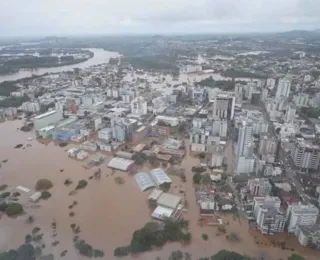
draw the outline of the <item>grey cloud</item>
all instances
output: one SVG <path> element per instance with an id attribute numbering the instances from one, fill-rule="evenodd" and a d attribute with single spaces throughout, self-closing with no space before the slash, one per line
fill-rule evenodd
<path id="1" fill-rule="evenodd" d="M 156 33 L 163 33 L 186 32 L 190 33 L 205 32 L 273 31 L 299 29 L 313 29 L 320 25 L 320 1 L 315 0 L 192 0 L 69 0 L 12 0 L 8 1 L 0 1 L 0 35 L 20 35 L 37 34 L 41 35 L 52 34 L 74 34 L 97 33 L 101 34 L 116 33 L 133 33 L 137 32 Z"/>

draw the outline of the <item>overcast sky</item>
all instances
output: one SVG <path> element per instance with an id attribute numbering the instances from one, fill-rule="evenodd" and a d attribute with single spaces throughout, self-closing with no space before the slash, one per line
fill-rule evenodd
<path id="1" fill-rule="evenodd" d="M 315 29 L 320 28 L 320 0 L 0 0 L 0 36 L 26 36 L 104 34 L 164 33 L 211 33 L 234 32 L 268 32 L 301 29 Z"/>

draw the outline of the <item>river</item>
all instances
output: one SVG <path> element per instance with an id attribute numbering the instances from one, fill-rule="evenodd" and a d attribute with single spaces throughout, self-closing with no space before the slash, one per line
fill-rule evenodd
<path id="1" fill-rule="evenodd" d="M 100 64 L 108 62 L 110 58 L 112 58 L 120 56 L 120 53 L 106 51 L 102 49 L 92 48 L 89 49 L 85 49 L 94 53 L 94 57 L 84 62 L 76 64 L 58 67 L 46 68 L 41 68 L 33 70 L 22 70 L 18 72 L 13 74 L 1 75 L 0 78 L 0 83 L 4 81 L 12 81 L 28 77 L 30 77 L 33 75 L 42 75 L 46 73 L 56 73 L 66 71 L 71 71 L 75 68 L 79 68 L 82 69 L 87 68 L 91 66 Z"/>

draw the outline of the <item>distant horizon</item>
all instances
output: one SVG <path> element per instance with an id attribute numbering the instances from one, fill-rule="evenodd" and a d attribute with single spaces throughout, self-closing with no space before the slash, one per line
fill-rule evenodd
<path id="1" fill-rule="evenodd" d="M 158 37 L 165 36 L 208 36 L 213 35 L 218 36 L 223 35 L 221 36 L 230 35 L 264 35 L 281 33 L 300 32 L 313 32 L 320 31 L 320 27 L 319 29 L 295 29 L 289 30 L 269 31 L 259 32 L 255 31 L 245 32 L 247 31 L 237 32 L 188 32 L 190 33 L 182 32 L 165 32 L 161 33 L 157 32 L 123 33 L 85 33 L 65 34 L 61 33 L 53 34 L 48 34 L 26 35 L 0 35 L 0 40 L 3 39 L 40 39 L 53 37 L 60 38 L 65 38 L 98 37 L 116 37 L 123 36 L 121 37 L 140 36 L 160 36 Z"/>

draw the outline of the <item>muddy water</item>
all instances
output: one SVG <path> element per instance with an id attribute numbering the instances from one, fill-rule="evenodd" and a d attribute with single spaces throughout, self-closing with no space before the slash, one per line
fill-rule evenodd
<path id="1" fill-rule="evenodd" d="M 76 182 L 81 179 L 88 179 L 94 170 L 85 170 L 80 162 L 69 159 L 65 150 L 73 146 L 61 148 L 53 144 L 43 145 L 34 140 L 28 143 L 27 139 L 33 134 L 17 131 L 22 121 L 0 123 L 0 161 L 8 159 L 7 163 L 1 165 L 0 172 L 0 184 L 8 184 L 11 188 L 20 185 L 33 189 L 34 185 L 39 178 L 49 178 L 55 186 L 51 189 L 52 196 L 48 201 L 39 201 L 40 208 L 25 208 L 26 214 L 35 216 L 35 224 L 25 224 L 26 216 L 21 216 L 15 219 L 9 219 L 4 215 L 0 220 L 0 251 L 16 247 L 23 243 L 25 235 L 31 232 L 32 228 L 36 226 L 41 228 L 44 234 L 45 252 L 54 253 L 60 260 L 60 254 L 64 249 L 69 251 L 63 259 L 88 259 L 78 255 L 73 246 L 72 240 L 73 236 L 70 226 L 73 222 L 81 227 L 80 237 L 84 239 L 95 248 L 102 249 L 105 253 L 104 259 L 114 259 L 113 254 L 114 248 L 129 244 L 133 231 L 141 227 L 147 222 L 151 220 L 146 201 L 148 194 L 141 192 L 132 176 L 122 172 L 116 172 L 113 177 L 105 164 L 101 167 L 102 171 L 101 181 L 90 180 L 88 186 L 73 196 L 67 195 L 76 186 Z M 135 256 L 134 259 L 154 259 L 160 255 L 165 260 L 172 250 L 180 249 L 191 253 L 194 259 L 201 256 L 209 256 L 223 249 L 233 250 L 251 255 L 257 255 L 266 252 L 270 259 L 285 259 L 291 252 L 273 248 L 259 249 L 254 242 L 248 231 L 248 226 L 245 221 L 239 222 L 233 220 L 231 216 L 222 216 L 223 220 L 231 223 L 227 227 L 227 232 L 235 232 L 240 235 L 242 241 L 235 243 L 227 242 L 224 236 L 217 236 L 217 227 L 198 226 L 199 208 L 196 202 L 192 180 L 191 167 L 199 164 L 199 160 L 188 155 L 181 165 L 186 169 L 187 182 L 183 185 L 178 177 L 172 177 L 173 181 L 171 192 L 178 193 L 180 189 L 185 189 L 189 207 L 184 217 L 190 221 L 190 231 L 194 237 L 191 245 L 182 247 L 179 243 L 169 243 L 162 249 Z M 53 239 L 51 224 L 54 218 L 57 224 L 57 236 Z M 126 183 L 122 185 L 115 184 L 114 179 L 117 175 L 123 177 Z M 13 147 L 20 143 L 24 145 L 29 143 L 33 146 L 25 149 L 14 149 Z M 74 182 L 70 187 L 66 187 L 63 183 L 68 177 Z M 201 233 L 206 233 L 210 236 L 208 241 L 203 241 Z M 75 200 L 79 203 L 71 210 L 67 208 Z M 22 203 L 27 201 L 27 195 L 23 194 L 20 199 Z M 60 242 L 59 246 L 51 247 L 51 243 L 56 240 Z M 319 259 L 319 258 L 308 255 L 307 259 Z M 68 216 L 71 211 L 75 212 L 75 217 Z M 112 158 L 106 158 L 108 162 Z M 61 173 L 60 169 L 65 169 Z"/>

